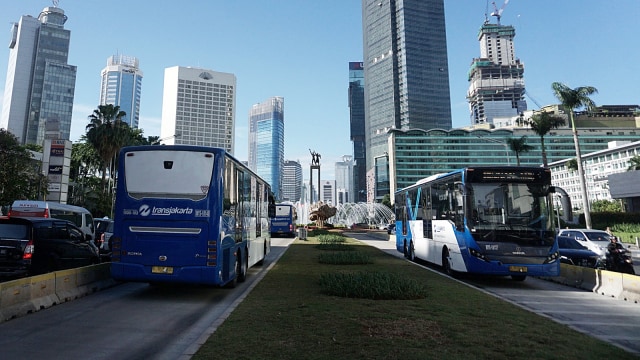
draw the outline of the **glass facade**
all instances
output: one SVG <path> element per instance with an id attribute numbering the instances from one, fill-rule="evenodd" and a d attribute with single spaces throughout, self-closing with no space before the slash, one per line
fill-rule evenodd
<path id="1" fill-rule="evenodd" d="M 507 165 L 516 166 L 519 160 L 520 166 L 542 166 L 541 138 L 528 128 L 515 128 L 513 129 L 479 130 L 453 129 L 445 130 L 436 129 L 427 131 L 417 129 L 405 131 L 401 130 L 392 130 L 389 135 L 390 146 L 389 163 L 395 168 L 389 172 L 396 175 L 389 178 L 391 193 L 415 183 L 419 180 L 434 174 L 443 173 L 468 166 L 497 165 Z M 609 141 L 637 141 L 639 133 L 638 129 L 615 129 L 594 128 L 578 130 L 581 152 L 585 154 L 607 149 Z M 576 155 L 571 128 L 564 128 L 551 131 L 544 139 L 548 163 L 575 158 Z M 530 151 L 516 155 L 506 143 L 508 138 L 518 138 L 527 136 L 527 144 L 534 148 Z"/>
<path id="2" fill-rule="evenodd" d="M 108 58 L 107 65 L 101 72 L 101 84 L 100 105 L 111 104 L 121 107 L 119 108 L 127 114 L 123 119 L 131 128 L 138 128 L 139 121 L 141 90 L 143 74 L 139 68 L 139 62 L 137 58 L 123 55 L 115 55 Z"/>
<path id="3" fill-rule="evenodd" d="M 349 62 L 349 92 L 348 97 L 350 116 L 350 137 L 353 144 L 353 194 L 350 194 L 348 202 L 366 202 L 366 151 L 365 128 L 364 89 L 364 68 L 362 62 Z"/>
<path id="4" fill-rule="evenodd" d="M 366 170 L 371 170 L 375 165 L 375 159 L 388 151 L 387 139 L 389 129 L 407 129 L 451 129 L 451 113 L 444 6 L 443 0 L 362 0 L 363 17 L 364 81 Z M 367 189 L 367 193 L 371 193 L 373 189 Z M 376 189 L 379 188 L 376 178 Z"/>
<path id="5" fill-rule="evenodd" d="M 70 40 L 70 31 L 63 28 L 67 18 L 63 10 L 54 6 L 44 8 L 36 20 L 30 16 L 22 16 L 19 23 L 13 25 L 10 46 L 10 54 L 5 89 L 2 118 L 0 126 L 8 129 L 24 144 L 43 144 L 48 122 L 50 125 L 48 130 L 57 129 L 51 137 L 69 140 L 77 67 L 67 64 Z"/>
<path id="6" fill-rule="evenodd" d="M 284 165 L 284 97 L 273 97 L 262 103 L 254 105 L 250 111 L 249 118 L 249 150 L 248 148 L 249 159 L 248 163 L 250 168 L 256 172 L 259 176 L 269 183 L 277 201 L 281 201 L 283 196 L 282 181 L 282 177 Z"/>
<path id="7" fill-rule="evenodd" d="M 303 179 L 302 174 L 302 167 L 299 161 L 287 160 L 284 162 L 282 184 L 282 200 L 287 201 L 296 202 L 301 200 Z"/>

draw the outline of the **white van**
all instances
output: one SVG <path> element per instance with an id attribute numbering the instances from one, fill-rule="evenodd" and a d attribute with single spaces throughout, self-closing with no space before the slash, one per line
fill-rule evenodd
<path id="1" fill-rule="evenodd" d="M 85 208 L 77 206 L 45 201 L 17 200 L 12 205 L 8 214 L 9 217 L 40 217 L 61 219 L 70 221 L 80 228 L 83 232 L 90 240 L 94 240 L 94 224 L 92 214 Z"/>

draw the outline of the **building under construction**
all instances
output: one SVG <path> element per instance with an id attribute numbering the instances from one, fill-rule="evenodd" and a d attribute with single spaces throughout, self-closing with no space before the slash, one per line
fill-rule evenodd
<path id="1" fill-rule="evenodd" d="M 490 15 L 497 17 L 497 24 L 490 23 L 487 17 L 479 32 L 478 37 L 480 44 L 480 57 L 473 59 L 468 75 L 469 87 L 467 94 L 470 110 L 471 124 L 492 124 L 495 117 L 510 117 L 517 116 L 528 108 L 524 99 L 525 92 L 524 77 L 524 65 L 515 56 L 514 44 L 515 30 L 513 26 L 500 24 L 500 16 L 504 7 Z"/>

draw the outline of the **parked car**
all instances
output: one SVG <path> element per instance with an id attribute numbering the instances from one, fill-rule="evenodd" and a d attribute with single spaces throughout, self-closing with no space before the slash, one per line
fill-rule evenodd
<path id="1" fill-rule="evenodd" d="M 91 239 L 86 236 L 81 229 L 69 221 L 60 219 L 28 217 L 10 217 L 5 219 L 0 219 L 0 275 L 7 277 L 16 277 L 36 275 L 58 270 L 78 267 L 100 263 L 99 251 Z"/>
<path id="2" fill-rule="evenodd" d="M 558 235 L 561 236 L 566 236 L 577 240 L 581 244 L 597 254 L 602 258 L 606 258 L 607 247 L 610 242 L 610 235 L 606 231 L 590 229 L 561 229 Z"/>
<path id="3" fill-rule="evenodd" d="M 564 263 L 577 266 L 581 266 L 593 268 L 599 268 L 604 266 L 604 262 L 598 254 L 590 250 L 572 237 L 566 236 L 558 236 L 558 242 L 561 262 Z"/>

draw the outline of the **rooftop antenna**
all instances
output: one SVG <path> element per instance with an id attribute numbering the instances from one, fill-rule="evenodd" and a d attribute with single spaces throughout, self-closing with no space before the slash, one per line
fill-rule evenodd
<path id="1" fill-rule="evenodd" d="M 52 0 L 53 5 L 54 7 L 58 7 L 59 1 L 60 0 Z"/>
<path id="2" fill-rule="evenodd" d="M 500 21 L 501 15 L 503 11 L 507 4 L 508 4 L 509 0 L 505 0 L 505 1 L 501 8 L 499 9 L 498 9 L 494 0 L 492 3 L 494 7 L 494 12 L 493 12 L 489 15 L 494 16 L 497 18 L 497 24 L 500 25 Z"/>

